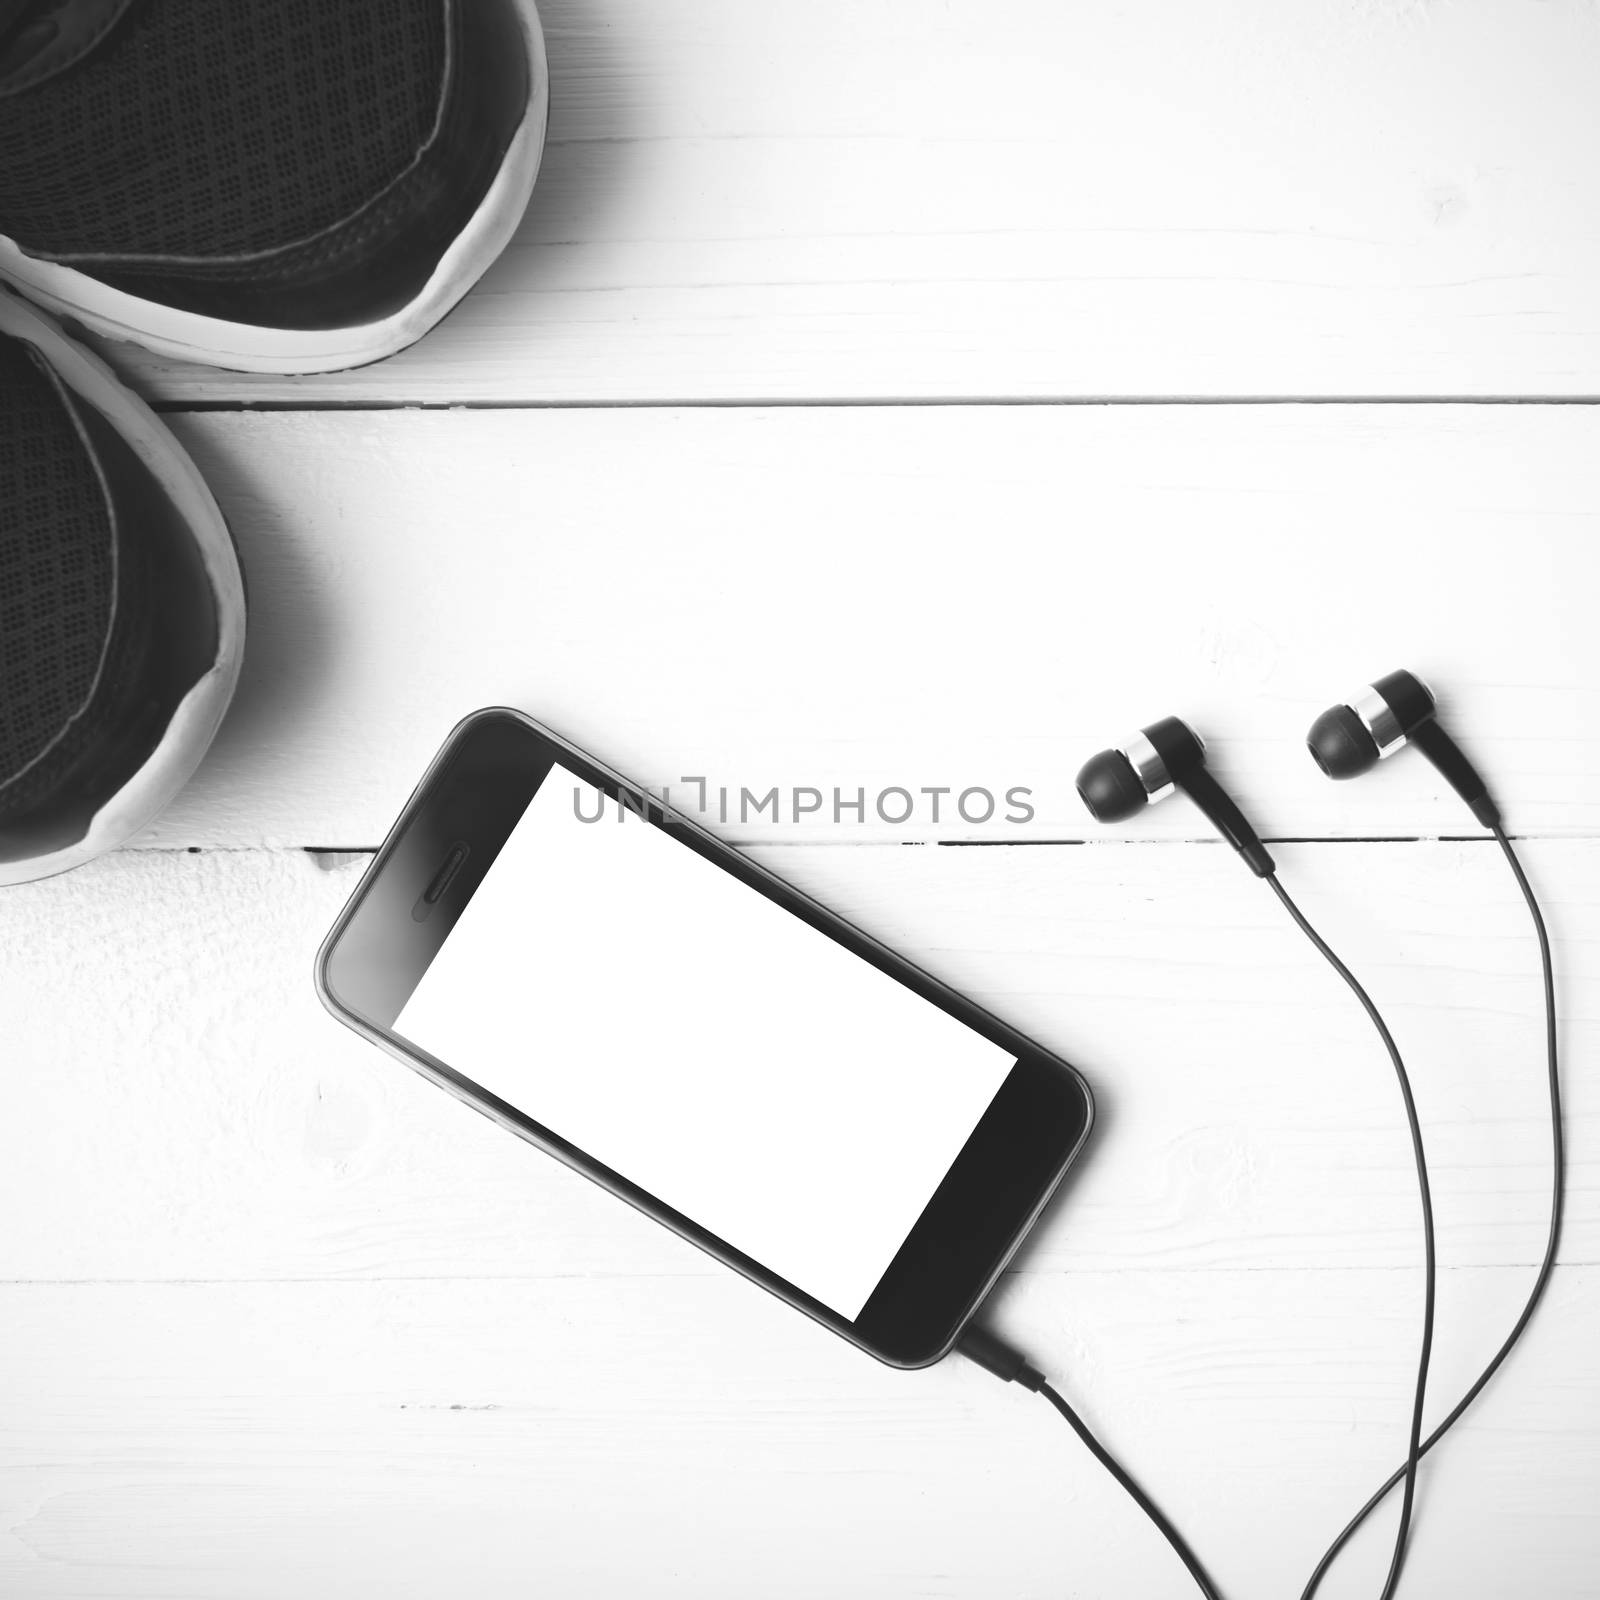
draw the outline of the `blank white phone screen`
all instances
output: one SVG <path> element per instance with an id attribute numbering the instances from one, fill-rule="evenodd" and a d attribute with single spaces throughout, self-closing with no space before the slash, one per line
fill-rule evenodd
<path id="1" fill-rule="evenodd" d="M 1014 1057 L 684 846 L 558 767 L 551 771 L 395 1022 L 397 1033 L 846 1318 L 856 1319 L 1012 1067 Z"/>

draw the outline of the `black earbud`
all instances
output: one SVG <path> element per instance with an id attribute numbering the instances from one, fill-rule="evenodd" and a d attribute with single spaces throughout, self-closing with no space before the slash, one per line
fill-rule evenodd
<path id="1" fill-rule="evenodd" d="M 1181 718 L 1168 717 L 1143 729 L 1121 748 L 1102 751 L 1082 766 L 1076 781 L 1079 795 L 1095 820 L 1106 823 L 1127 820 L 1146 804 L 1162 799 L 1178 788 L 1187 794 L 1259 877 L 1270 877 L 1275 870 L 1273 860 L 1239 809 L 1205 769 L 1204 742 Z"/>
<path id="2" fill-rule="evenodd" d="M 1492 830 L 1500 826 L 1500 812 L 1475 768 L 1437 721 L 1435 699 L 1425 684 L 1413 674 L 1402 669 L 1382 677 L 1347 704 L 1335 705 L 1316 719 L 1308 735 L 1307 746 L 1320 769 L 1329 777 L 1345 780 L 1361 774 L 1409 743 L 1420 749 L 1467 804 L 1480 824 Z"/>

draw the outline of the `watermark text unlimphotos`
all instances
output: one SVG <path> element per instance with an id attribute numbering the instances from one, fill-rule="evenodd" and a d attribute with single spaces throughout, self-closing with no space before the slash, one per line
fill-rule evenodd
<path id="1" fill-rule="evenodd" d="M 573 814 L 584 823 L 623 819 L 631 812 L 668 826 L 689 816 L 726 825 L 784 825 L 826 822 L 849 826 L 877 822 L 894 827 L 962 823 L 974 827 L 1028 824 L 1035 816 L 1031 789 L 1017 784 L 998 790 L 986 786 L 890 785 L 874 789 L 798 785 L 752 788 L 741 785 L 713 785 L 705 777 L 690 775 L 658 790 L 621 791 L 616 805 L 590 787 L 573 787 Z"/>

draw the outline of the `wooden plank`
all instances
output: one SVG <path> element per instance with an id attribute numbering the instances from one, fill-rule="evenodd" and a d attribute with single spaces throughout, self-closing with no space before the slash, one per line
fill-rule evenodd
<path id="1" fill-rule="evenodd" d="M 35 1600 L 276 1600 L 287 1593 L 389 1597 L 661 1594 L 811 1596 L 1184 1596 L 1193 1592 L 1167 1548 L 1042 1402 L 955 1359 L 916 1375 L 886 1370 L 734 1279 L 577 1279 L 550 1282 L 2 1286 L 4 1431 L 0 1433 L 0 1590 Z M 1039 1275 L 1005 1289 L 1000 1322 L 1039 1358 L 1192 1538 L 1228 1596 L 1246 1600 L 1296 1593 L 1325 1542 L 1398 1457 L 1408 1402 L 1414 1314 L 1391 1273 L 1217 1272 L 1185 1277 L 1148 1272 Z M 1600 1391 L 1591 1352 L 1600 1270 L 1563 1272 L 1526 1348 L 1428 1468 L 1407 1575 L 1411 1592 L 1493 1600 L 1512 1593 L 1585 1600 L 1600 1547 L 1592 1487 L 1600 1467 Z M 1456 1393 L 1495 1336 L 1507 1272 L 1470 1268 L 1447 1274 L 1438 1393 Z M 1336 1600 L 1375 1593 L 1387 1555 L 1383 1518 L 1325 1589 Z"/>
<path id="2" fill-rule="evenodd" d="M 147 389 L 175 402 L 251 398 L 457 402 L 1116 396 L 1597 394 L 1600 390 L 1600 239 L 1591 226 L 1600 34 L 1585 0 L 1532 6 L 1146 1 L 1110 7 L 1023 0 L 821 0 L 798 11 L 734 0 L 544 0 L 553 76 L 552 140 L 530 213 L 508 253 L 454 317 L 416 350 L 380 367 L 317 380 L 255 379 L 118 354 Z"/>
<path id="3" fill-rule="evenodd" d="M 1169 712 L 1189 716 L 1211 742 L 1213 767 L 1274 837 L 1473 832 L 1472 818 L 1421 760 L 1397 760 L 1359 784 L 1332 785 L 1301 748 L 1312 715 L 1372 677 L 1406 663 L 1436 682 L 1454 730 L 1482 762 L 1518 831 L 1600 832 L 1600 643 L 1584 583 L 1600 512 L 1600 410 L 1568 407 L 1138 407 L 567 411 L 193 416 L 179 425 L 236 529 L 251 582 L 252 626 L 239 701 L 204 769 L 147 840 L 163 844 L 374 846 L 450 725 L 481 703 L 521 704 L 641 781 L 695 800 L 686 775 L 760 799 L 777 786 L 789 815 L 777 828 L 755 811 L 726 825 L 732 838 L 1104 838 L 1081 810 L 1072 777 L 1089 754 Z M 966 788 L 1030 791 L 1033 822 L 968 825 L 951 807 Z M 1192 806 L 1170 802 L 1113 832 L 1140 838 L 1210 837 Z M 880 822 L 875 802 L 897 787 L 915 804 L 908 826 Z M 865 801 L 866 822 L 832 816 L 832 792 Z M 794 791 L 809 788 L 825 806 L 793 823 Z"/>
<path id="4" fill-rule="evenodd" d="M 309 983 L 312 953 L 364 863 L 297 852 L 129 852 L 5 896 L 7 1117 L 0 1119 L 0 1212 L 27 1221 L 0 1235 L 0 1280 L 411 1277 L 718 1276 L 708 1259 L 358 1040 L 321 1011 Z M 1415 1181 L 1394 1078 L 1364 1016 L 1270 897 L 1221 847 L 763 849 L 760 859 L 1080 1065 L 1099 1097 L 1100 1126 L 1078 1171 L 1018 1263 L 1023 1272 L 1243 1268 L 1391 1269 L 1404 1285 L 1420 1259 Z M 1407 1055 L 1428 1129 L 1444 1262 L 1529 1268 L 1542 1249 L 1550 1183 L 1538 976 L 1531 932 L 1510 877 L 1489 845 L 1328 844 L 1284 848 L 1284 879 L 1373 990 Z M 1600 842 L 1535 842 L 1528 865 L 1546 899 L 1561 969 L 1572 1179 L 1565 1247 L 1570 1261 L 1600 1259 L 1596 1103 L 1582 1064 L 1595 1050 Z"/>

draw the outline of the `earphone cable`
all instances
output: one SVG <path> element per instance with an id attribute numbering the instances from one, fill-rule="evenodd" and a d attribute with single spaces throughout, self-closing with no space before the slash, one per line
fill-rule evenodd
<path id="1" fill-rule="evenodd" d="M 1064 1418 L 1086 1448 L 1159 1531 L 1186 1568 L 1206 1600 L 1221 1600 L 1216 1586 L 1200 1560 L 1179 1531 L 1133 1477 L 1099 1441 L 1070 1404 L 1020 1352 L 986 1327 L 971 1322 L 955 1344 L 960 1353 L 1004 1382 L 1015 1382 L 1040 1395 Z"/>
<path id="2" fill-rule="evenodd" d="M 1162 1534 L 1184 1565 L 1207 1600 L 1220 1600 L 1218 1592 L 1204 1566 L 1178 1530 L 1132 1477 L 1096 1438 L 1066 1400 L 1047 1382 L 1041 1379 L 1034 1388 L 1067 1422 L 1090 1452 Z"/>
<path id="3" fill-rule="evenodd" d="M 1299 927 L 1351 988 L 1379 1032 L 1395 1068 L 1406 1109 L 1417 1166 L 1424 1222 L 1425 1264 L 1424 1330 L 1416 1381 L 1408 1455 L 1346 1525 L 1322 1557 L 1303 1590 L 1301 1600 L 1312 1600 L 1329 1568 L 1357 1530 L 1397 1484 L 1405 1483 L 1402 1514 L 1383 1595 L 1392 1600 L 1404 1560 L 1417 1466 L 1474 1402 L 1520 1339 L 1545 1292 L 1558 1254 L 1564 1207 L 1565 1164 L 1553 964 L 1547 929 L 1529 880 L 1504 829 L 1496 822 L 1491 830 L 1512 871 L 1530 913 L 1538 940 L 1543 986 L 1552 1150 L 1552 1194 L 1547 1242 L 1537 1275 L 1515 1324 L 1473 1384 L 1426 1439 L 1419 1438 L 1432 1340 L 1436 1272 L 1431 1195 L 1419 1123 L 1408 1076 L 1392 1036 L 1365 989 L 1316 932 L 1273 873 L 1265 878 Z M 1083 1423 L 1065 1399 L 1017 1352 L 983 1328 L 969 1324 L 956 1348 L 1005 1381 L 1017 1381 L 1043 1396 L 1059 1412 L 1098 1461 L 1162 1533 L 1208 1600 L 1218 1600 L 1216 1586 L 1180 1533 Z"/>
<path id="4" fill-rule="evenodd" d="M 1414 1501 L 1416 1472 L 1425 1447 L 1421 1443 L 1424 1404 L 1432 1348 L 1436 1289 L 1436 1259 L 1432 1199 L 1421 1128 L 1409 1077 L 1393 1036 L 1366 990 L 1306 918 L 1274 873 L 1265 880 L 1298 926 L 1353 992 L 1378 1032 L 1393 1065 L 1401 1093 L 1411 1139 L 1422 1213 L 1424 1252 L 1424 1294 L 1423 1327 L 1414 1387 L 1407 1459 L 1378 1497 L 1397 1481 L 1404 1480 L 1402 1507 L 1381 1600 L 1392 1600 L 1404 1563 Z M 1301 1600 L 1308 1600 L 1332 1556 L 1332 1551 L 1315 1574 Z M 1376 1502 L 1376 1498 L 1361 1514 L 1363 1518 Z M 1347 1538 L 1355 1523 L 1340 1538 Z"/>
<path id="5" fill-rule="evenodd" d="M 1414 1469 L 1416 1458 L 1429 1452 L 1457 1422 L 1493 1377 L 1522 1335 L 1545 1292 L 1558 1252 L 1563 1215 L 1565 1164 L 1558 1058 L 1558 1035 L 1552 956 L 1545 922 L 1527 876 L 1504 829 L 1496 823 L 1491 832 L 1511 868 L 1531 916 L 1538 940 L 1544 996 L 1548 1096 L 1551 1118 L 1553 1184 L 1547 1242 L 1537 1275 L 1519 1316 L 1500 1347 L 1464 1395 L 1400 1468 L 1396 1469 L 1359 1510 L 1326 1551 L 1303 1591 L 1302 1600 L 1311 1600 L 1330 1566 L 1353 1535 L 1407 1472 Z"/>
<path id="6" fill-rule="evenodd" d="M 1301 930 L 1350 988 L 1375 1026 L 1395 1069 L 1405 1107 L 1416 1162 L 1424 1228 L 1425 1276 L 1423 1331 L 1415 1387 L 1407 1460 L 1342 1537 L 1346 1537 L 1395 1482 L 1406 1481 L 1401 1517 L 1382 1600 L 1392 1600 L 1403 1564 L 1413 1502 L 1416 1467 L 1424 1448 L 1420 1441 L 1422 1416 L 1432 1344 L 1436 1280 L 1433 1213 L 1422 1135 L 1407 1071 L 1391 1033 L 1364 987 L 1313 927 L 1273 873 L 1263 876 Z M 1097 1439 L 1067 1401 L 1019 1354 L 986 1329 L 973 1325 L 965 1331 L 956 1348 L 1005 1381 L 1015 1381 L 1042 1395 L 1067 1422 L 1096 1459 L 1148 1517 L 1176 1553 L 1207 1600 L 1220 1600 L 1213 1581 L 1183 1536 L 1132 1477 Z M 1312 1581 L 1315 1586 L 1337 1549 L 1336 1545 Z"/>

